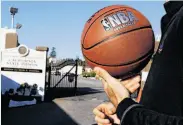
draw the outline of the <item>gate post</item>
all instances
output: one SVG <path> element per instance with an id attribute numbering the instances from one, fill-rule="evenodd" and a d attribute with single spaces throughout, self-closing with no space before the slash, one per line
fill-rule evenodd
<path id="1" fill-rule="evenodd" d="M 77 76 L 78 71 L 77 73 L 78 67 L 78 59 L 76 59 L 75 62 L 76 62 L 75 67 L 76 65 L 75 76 L 75 84 L 74 93 L 76 96 L 77 88 L 77 78 L 78 74 Z"/>
<path id="2" fill-rule="evenodd" d="M 48 89 L 50 89 L 50 84 L 51 84 L 51 66 L 49 66 L 49 71 L 48 74 L 50 75 L 48 76 Z M 49 91 L 49 90 L 48 91 Z"/>
<path id="3" fill-rule="evenodd" d="M 51 66 L 50 66 L 48 67 L 47 68 L 47 72 L 45 73 L 48 73 L 48 80 L 45 85 L 45 97 L 44 97 L 46 102 L 49 101 L 50 101 L 50 88 L 51 80 L 50 82 L 51 78 Z"/>

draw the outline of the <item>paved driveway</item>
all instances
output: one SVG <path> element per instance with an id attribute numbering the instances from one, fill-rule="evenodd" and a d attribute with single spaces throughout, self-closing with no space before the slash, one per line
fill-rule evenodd
<path id="1" fill-rule="evenodd" d="M 95 124 L 94 117 L 92 113 L 93 108 L 97 106 L 99 104 L 108 100 L 102 88 L 102 83 L 101 85 L 100 81 L 95 80 L 86 78 L 78 77 L 78 91 L 77 96 L 64 98 L 58 98 L 53 100 L 53 102 L 39 104 L 25 107 L 22 107 L 11 109 L 7 111 L 2 112 L 2 125 L 90 125 Z"/>

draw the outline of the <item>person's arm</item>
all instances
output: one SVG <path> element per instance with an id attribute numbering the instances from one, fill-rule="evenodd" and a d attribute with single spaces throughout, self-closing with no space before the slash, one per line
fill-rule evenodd
<path id="1" fill-rule="evenodd" d="M 144 106 L 137 103 L 131 99 L 130 98 L 126 98 L 121 102 L 119 104 L 116 112 L 119 119 L 120 119 L 121 125 L 183 125 L 183 117 L 181 117 L 171 116 L 159 113 L 148 109 L 144 107 Z"/>

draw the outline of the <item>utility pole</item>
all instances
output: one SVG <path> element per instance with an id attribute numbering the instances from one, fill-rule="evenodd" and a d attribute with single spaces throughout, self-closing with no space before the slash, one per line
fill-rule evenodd
<path id="1" fill-rule="evenodd" d="M 14 28 L 14 17 L 17 12 L 18 14 L 18 8 L 10 7 L 10 12 L 12 16 L 11 27 L 13 30 Z"/>

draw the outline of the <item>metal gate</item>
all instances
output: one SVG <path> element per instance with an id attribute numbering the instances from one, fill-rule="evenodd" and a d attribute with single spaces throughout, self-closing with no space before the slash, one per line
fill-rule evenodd
<path id="1" fill-rule="evenodd" d="M 76 94 L 77 88 L 77 77 L 78 61 L 76 60 L 66 60 L 58 63 L 52 64 L 48 67 L 47 71 L 46 87 L 45 100 L 49 100 L 55 98 L 70 96 L 72 96 Z"/>

